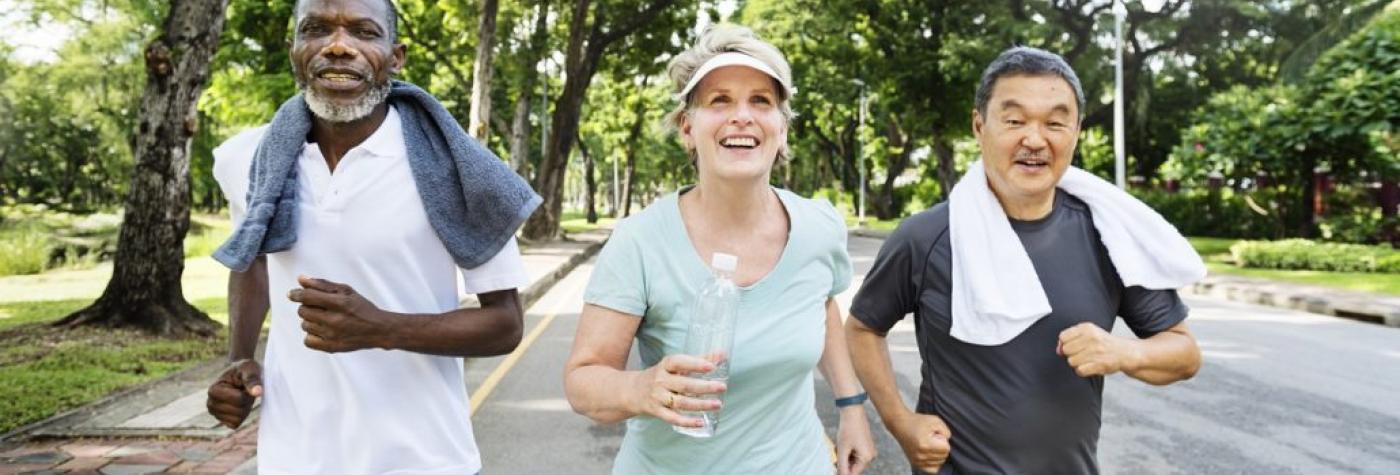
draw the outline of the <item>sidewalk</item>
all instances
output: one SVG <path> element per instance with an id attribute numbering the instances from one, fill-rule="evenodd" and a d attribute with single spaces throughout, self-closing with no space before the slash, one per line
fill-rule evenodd
<path id="1" fill-rule="evenodd" d="M 237 432 L 223 427 L 205 412 L 205 393 L 209 384 L 224 367 L 223 360 L 214 360 L 148 384 L 122 391 L 81 407 L 0 436 L 0 475 L 31 473 L 53 474 L 72 473 L 111 475 L 130 475 L 148 473 L 229 473 L 247 475 L 256 474 L 255 456 L 257 425 L 257 412 Z M 527 309 L 560 279 L 598 250 L 608 237 L 608 229 L 570 235 L 568 240 L 532 245 L 522 243 L 522 255 L 532 283 L 521 291 L 522 305 Z M 467 372 L 480 371 L 480 366 L 490 366 L 493 359 L 467 360 Z M 466 306 L 476 306 L 474 297 L 467 296 L 462 303 Z"/>
<path id="2" fill-rule="evenodd" d="M 1376 323 L 1400 328 L 1400 297 L 1374 293 L 1344 290 L 1330 287 L 1301 284 L 1224 274 L 1226 275 L 1209 275 L 1203 280 L 1182 291 L 1186 293 L 1220 298 L 1240 302 L 1298 310 Z M 852 235 L 884 240 L 890 232 L 864 229 L 852 229 Z"/>

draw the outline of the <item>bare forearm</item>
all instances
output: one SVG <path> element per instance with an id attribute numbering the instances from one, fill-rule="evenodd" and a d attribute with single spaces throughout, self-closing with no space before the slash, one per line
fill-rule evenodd
<path id="1" fill-rule="evenodd" d="M 244 272 L 230 272 L 228 285 L 229 361 L 235 361 L 254 358 L 259 337 L 270 305 L 266 263 L 266 258 L 261 256 L 254 260 L 250 267 Z"/>
<path id="2" fill-rule="evenodd" d="M 515 290 L 481 294 L 482 308 L 458 309 L 441 314 L 390 314 L 386 321 L 390 322 L 385 332 L 383 348 L 435 355 L 469 357 L 494 356 L 510 353 L 520 344 L 523 331 L 523 317 Z"/>
<path id="3" fill-rule="evenodd" d="M 891 418 L 910 412 L 898 391 L 885 337 L 852 317 L 846 322 L 846 334 L 855 371 L 882 419 L 888 422 Z"/>
<path id="4" fill-rule="evenodd" d="M 589 365 L 576 368 L 569 371 L 565 379 L 565 390 L 567 399 L 575 411 L 601 424 L 611 424 L 639 415 L 624 396 L 627 392 L 619 388 L 633 387 L 638 372 L 621 370 L 603 365 Z"/>
<path id="5" fill-rule="evenodd" d="M 861 392 L 848 350 L 844 328 L 840 318 L 840 311 L 834 300 L 828 299 L 827 305 L 826 333 L 823 353 L 819 362 L 819 370 L 830 385 L 833 393 L 837 398 L 853 396 Z"/>
<path id="6" fill-rule="evenodd" d="M 1136 350 L 1133 359 L 1124 369 L 1124 373 L 1136 379 L 1155 385 L 1165 385 L 1193 377 L 1199 369 L 1201 362 L 1200 350 L 1191 334 L 1174 331 L 1166 331 L 1145 339 L 1133 341 Z"/>

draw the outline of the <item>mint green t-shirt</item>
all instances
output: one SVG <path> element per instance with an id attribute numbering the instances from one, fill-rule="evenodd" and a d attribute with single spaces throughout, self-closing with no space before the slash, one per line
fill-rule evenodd
<path id="1" fill-rule="evenodd" d="M 775 189 L 791 220 L 788 241 L 775 267 L 759 281 L 742 289 L 728 385 L 715 436 L 704 440 L 675 433 L 668 423 L 645 415 L 627 420 L 627 432 L 613 467 L 616 474 L 689 473 L 743 474 L 750 473 L 816 474 L 834 472 L 831 453 L 815 409 L 813 372 L 823 352 L 826 320 L 825 301 L 849 287 L 851 276 L 844 221 L 828 202 L 803 198 L 785 190 Z M 709 256 L 699 257 L 686 231 L 679 209 L 678 197 L 684 190 L 659 199 L 640 213 L 620 222 L 599 256 L 584 297 L 586 302 L 643 318 L 635 338 L 643 365 L 654 366 L 665 356 L 683 352 L 693 298 L 710 277 Z"/>

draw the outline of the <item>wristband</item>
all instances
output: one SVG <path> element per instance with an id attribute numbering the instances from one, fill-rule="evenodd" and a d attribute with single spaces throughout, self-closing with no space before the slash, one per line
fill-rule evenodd
<path id="1" fill-rule="evenodd" d="M 868 396 L 866 392 L 862 392 L 855 395 L 847 397 L 835 399 L 835 407 L 841 408 L 863 404 L 864 402 L 868 400 Z"/>

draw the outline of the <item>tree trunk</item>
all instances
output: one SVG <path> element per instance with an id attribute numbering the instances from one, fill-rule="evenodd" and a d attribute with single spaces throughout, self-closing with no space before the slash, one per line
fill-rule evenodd
<path id="1" fill-rule="evenodd" d="M 595 165 L 593 157 L 589 152 L 581 135 L 576 137 L 577 143 L 584 162 L 585 172 L 585 198 L 586 220 L 589 224 L 595 224 L 598 220 L 598 215 L 596 209 L 596 203 L 597 185 L 595 175 Z"/>
<path id="2" fill-rule="evenodd" d="M 543 198 L 542 206 L 526 221 L 522 234 L 527 240 L 550 240 L 558 235 L 560 218 L 562 210 L 564 173 L 567 167 L 567 161 L 577 125 L 577 119 L 591 75 L 583 45 L 591 0 L 579 0 L 575 4 L 566 53 L 566 77 L 564 89 L 555 104 L 550 133 L 536 177 L 535 189 Z M 587 78 L 582 77 L 585 72 L 589 73 Z"/>
<path id="3" fill-rule="evenodd" d="M 537 66 L 541 58 L 547 37 L 548 1 L 540 1 L 528 52 L 522 62 L 519 99 L 517 101 L 512 124 L 510 144 L 510 161 L 512 169 L 519 175 L 529 181 L 529 158 L 531 127 L 530 117 L 531 105 L 538 73 Z"/>
<path id="4" fill-rule="evenodd" d="M 147 80 L 141 104 L 139 130 L 136 137 L 135 164 L 111 280 L 97 302 L 54 323 L 59 326 L 97 325 L 139 328 L 155 334 L 177 336 L 213 334 L 219 325 L 184 299 L 180 280 L 184 267 L 183 241 L 189 226 L 190 200 L 189 155 L 191 140 L 197 129 L 197 101 L 207 80 L 209 64 L 223 27 L 227 0 L 172 0 L 162 32 L 145 50 Z"/>
<path id="5" fill-rule="evenodd" d="M 896 179 L 907 167 L 911 159 L 913 148 L 907 135 L 901 128 L 897 121 L 891 118 L 886 128 L 886 134 L 889 145 L 900 148 L 898 153 L 888 154 L 886 164 L 886 177 L 884 182 L 872 202 L 876 218 L 883 220 L 897 218 L 900 213 L 900 203 L 896 202 L 894 191 Z"/>
<path id="6" fill-rule="evenodd" d="M 636 159 L 634 150 L 629 150 L 629 155 L 627 156 L 624 171 L 623 189 L 621 195 L 622 217 L 626 217 L 630 216 L 630 207 L 632 203 L 633 197 L 635 174 L 635 161 Z"/>
<path id="7" fill-rule="evenodd" d="M 636 151 L 645 116 L 645 91 L 648 86 L 649 77 L 644 77 L 639 87 L 638 100 L 633 110 L 634 119 L 629 128 L 624 155 L 625 159 L 625 174 L 622 187 L 621 195 L 622 217 L 630 216 L 630 210 L 635 172 Z"/>
<path id="8" fill-rule="evenodd" d="M 478 32 L 477 52 L 474 63 L 472 88 L 471 109 L 468 132 L 484 145 L 488 141 L 489 131 L 489 119 L 491 115 L 491 82 L 493 67 L 494 40 L 498 7 L 498 0 L 483 0 Z"/>
<path id="9" fill-rule="evenodd" d="M 583 100 L 602 54 L 610 44 L 649 23 L 662 11 L 674 4 L 676 0 L 662 0 L 650 2 L 642 12 L 625 17 L 625 22 L 604 29 L 605 16 L 599 7 L 594 13 L 592 25 L 588 27 L 588 12 L 592 0 L 578 0 L 575 5 L 566 57 L 566 78 L 563 91 L 556 101 L 549 141 L 536 178 L 536 189 L 543 199 L 542 206 L 527 220 L 522 234 L 526 240 L 546 240 L 556 238 L 562 211 L 563 186 L 568 157 L 578 128 Z"/>
<path id="10" fill-rule="evenodd" d="M 1302 187 L 1302 207 L 1304 211 L 1301 219 L 1297 226 L 1297 237 L 1309 238 L 1313 237 L 1317 222 L 1321 217 L 1318 212 L 1321 208 L 1325 197 L 1322 188 L 1322 181 L 1317 170 L 1318 159 L 1310 157 L 1304 161 L 1304 180 L 1305 186 Z"/>
<path id="11" fill-rule="evenodd" d="M 939 131 L 935 131 L 933 145 L 934 153 L 937 158 L 937 175 L 940 186 L 940 195 L 943 201 L 948 200 L 958 177 L 955 167 L 955 156 L 953 147 L 946 136 Z"/>
<path id="12" fill-rule="evenodd" d="M 529 150 L 530 146 L 529 137 L 531 131 L 530 116 L 531 100 L 532 92 L 523 89 L 517 102 L 512 122 L 510 145 L 510 166 L 521 177 L 529 181 Z"/>

